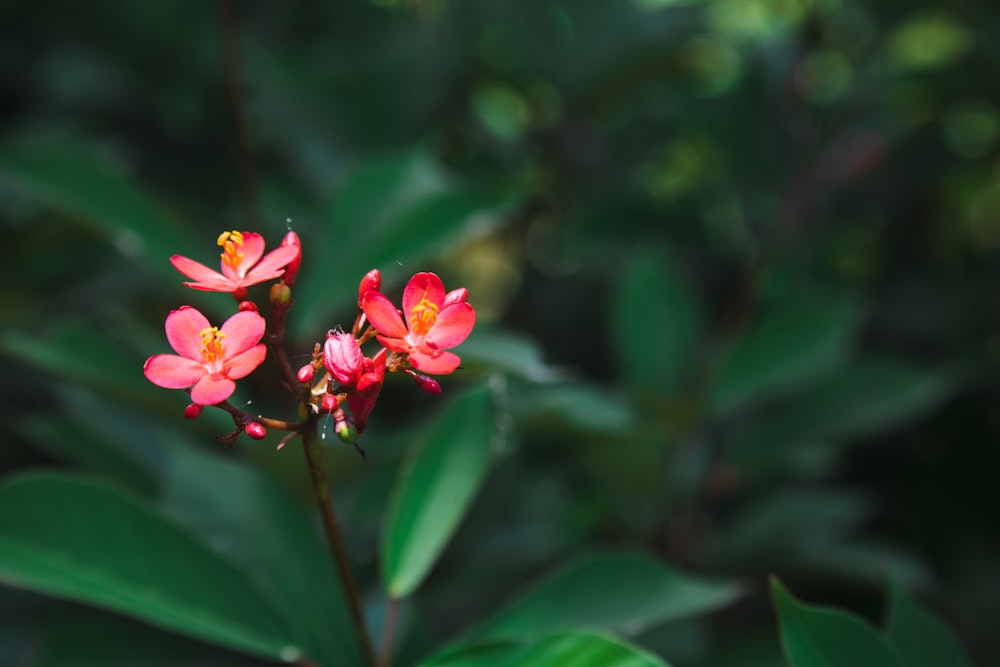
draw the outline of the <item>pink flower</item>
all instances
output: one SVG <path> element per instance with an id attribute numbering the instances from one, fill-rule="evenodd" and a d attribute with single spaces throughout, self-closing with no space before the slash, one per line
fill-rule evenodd
<path id="1" fill-rule="evenodd" d="M 185 286 L 204 291 L 230 292 L 237 299 L 245 299 L 247 287 L 282 276 L 285 267 L 300 258 L 301 248 L 293 244 L 283 245 L 264 256 L 265 243 L 262 237 L 257 233 L 232 231 L 221 233 L 216 243 L 224 249 L 221 255 L 221 273 L 189 258 L 175 255 L 170 260 L 175 268 L 194 282 L 185 282 Z"/>
<path id="2" fill-rule="evenodd" d="M 390 350 L 408 354 L 411 367 L 423 372 L 433 374 L 447 374 L 455 370 L 461 362 L 458 356 L 445 350 L 459 344 L 467 338 L 475 325 L 475 310 L 466 302 L 467 290 L 462 288 L 446 294 L 441 279 L 433 273 L 425 272 L 414 275 L 405 287 L 403 295 L 403 318 L 389 299 L 377 291 L 368 291 L 363 297 L 363 310 L 368 320 L 378 332 L 378 340 Z"/>
<path id="3" fill-rule="evenodd" d="M 245 377 L 262 363 L 266 355 L 266 346 L 259 343 L 265 331 L 265 319 L 253 311 L 238 312 L 227 320 L 221 328 L 213 327 L 202 313 L 187 305 L 168 314 L 165 326 L 168 341 L 177 354 L 161 354 L 150 357 L 144 364 L 144 374 L 152 383 L 165 388 L 178 389 L 191 387 L 191 400 L 198 405 L 213 405 L 228 399 L 235 390 L 235 380 Z"/>

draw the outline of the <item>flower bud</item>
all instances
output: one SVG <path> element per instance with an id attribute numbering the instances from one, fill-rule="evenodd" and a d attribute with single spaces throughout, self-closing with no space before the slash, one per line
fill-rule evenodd
<path id="1" fill-rule="evenodd" d="M 241 286 L 234 289 L 231 293 L 234 299 L 241 302 L 246 298 L 247 294 L 247 289 L 245 286 Z"/>
<path id="2" fill-rule="evenodd" d="M 381 275 L 379 269 L 371 269 L 362 279 L 359 285 L 358 294 L 358 308 L 361 309 L 365 294 L 369 291 L 378 291 L 381 287 Z"/>
<path id="3" fill-rule="evenodd" d="M 334 379 L 343 386 L 350 387 L 356 384 L 363 371 L 364 356 L 356 340 L 350 333 L 332 333 L 328 338 L 324 346 L 324 365 Z"/>
<path id="4" fill-rule="evenodd" d="M 267 433 L 266 428 L 258 422 L 248 422 L 244 428 L 245 433 L 252 439 L 257 440 L 261 440 L 266 437 Z"/>
<path id="5" fill-rule="evenodd" d="M 185 407 L 184 412 L 184 417 L 187 419 L 194 419 L 201 415 L 203 408 L 201 404 L 191 403 Z"/>
<path id="6" fill-rule="evenodd" d="M 296 376 L 299 383 L 304 384 L 311 383 L 314 377 L 315 370 L 311 363 L 301 367 L 297 372 Z"/>
<path id="7" fill-rule="evenodd" d="M 467 288 L 458 288 L 446 294 L 442 304 L 442 308 L 455 303 L 466 302 L 468 298 L 468 292 Z"/>
<path id="8" fill-rule="evenodd" d="M 270 292 L 270 303 L 275 307 L 279 307 L 286 306 L 289 302 L 291 298 L 291 290 L 284 282 L 279 282 L 272 285 Z"/>
<path id="9" fill-rule="evenodd" d="M 321 402 L 321 412 L 331 413 L 339 408 L 339 398 L 334 394 L 328 393 L 323 395 Z"/>
<path id="10" fill-rule="evenodd" d="M 438 381 L 428 376 L 414 373 L 413 377 L 418 387 L 428 394 L 435 395 L 440 395 L 442 392 L 442 388 Z"/>
<path id="11" fill-rule="evenodd" d="M 334 428 L 339 438 L 344 442 L 348 444 L 354 444 L 357 440 L 357 430 L 347 417 L 345 416 L 341 419 L 336 420 Z"/>
<path id="12" fill-rule="evenodd" d="M 298 236 L 295 232 L 290 230 L 285 236 L 280 245 L 283 246 L 292 246 L 298 249 L 299 253 L 295 257 L 285 268 L 285 272 L 282 277 L 282 281 L 288 286 L 292 286 L 295 281 L 301 265 L 301 244 Z"/>
<path id="13" fill-rule="evenodd" d="M 258 307 L 255 302 L 245 300 L 240 302 L 238 309 L 241 312 L 259 312 Z"/>

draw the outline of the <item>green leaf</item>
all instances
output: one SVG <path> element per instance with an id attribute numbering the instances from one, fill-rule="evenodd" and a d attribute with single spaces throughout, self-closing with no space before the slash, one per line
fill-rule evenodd
<path id="1" fill-rule="evenodd" d="M 787 298 L 766 311 L 736 343 L 720 368 L 711 402 L 714 412 L 726 412 L 755 401 L 788 392 L 804 385 L 836 367 L 844 358 L 860 319 L 861 313 L 857 303 L 848 297 L 819 293 L 809 293 Z"/>
<path id="2" fill-rule="evenodd" d="M 478 326 L 458 350 L 465 367 L 481 365 L 491 369 L 510 373 L 534 382 L 545 382 L 555 380 L 559 375 L 553 368 L 545 364 L 538 344 L 534 340 L 488 326 Z"/>
<path id="3" fill-rule="evenodd" d="M 77 217 L 104 235 L 123 254 L 163 275 L 178 278 L 176 273 L 167 260 L 171 254 L 190 254 L 194 249 L 188 238 L 180 233 L 177 221 L 167 214 L 164 207 L 144 194 L 122 174 L 122 170 L 101 157 L 88 147 L 69 143 L 34 143 L 30 145 L 5 146 L 0 151 L 0 176 L 43 204 Z"/>
<path id="4" fill-rule="evenodd" d="M 890 641 L 904 659 L 906 667 L 973 667 L 973 663 L 952 631 L 938 618 L 920 605 L 897 584 L 893 582 L 891 586 L 891 598 L 887 634 Z"/>
<path id="5" fill-rule="evenodd" d="M 294 630 L 296 643 L 313 662 L 330 666 L 362 664 L 363 660 L 347 607 L 345 597 L 326 548 L 317 531 L 313 503 L 303 507 L 271 479 L 255 468 L 206 452 L 188 447 L 177 447 L 169 463 L 162 502 L 169 515 L 195 532 L 218 553 L 241 568 Z"/>
<path id="6" fill-rule="evenodd" d="M 425 662 L 420 663 L 420 667 L 670 667 L 665 661 L 626 642 L 600 634 L 588 633 L 565 633 L 542 638 L 526 644 L 497 643 L 487 644 L 438 655 Z"/>
<path id="7" fill-rule="evenodd" d="M 520 640 L 537 638 L 554 632 L 582 628 L 601 628 L 634 635 L 651 625 L 697 616 L 725 606 L 741 595 L 740 587 L 731 583 L 708 581 L 686 575 L 643 553 L 624 552 L 593 556 L 576 562 L 537 585 L 469 634 L 474 639 Z"/>
<path id="8" fill-rule="evenodd" d="M 956 387 L 956 377 L 948 372 L 920 368 L 906 361 L 883 358 L 867 358 L 854 363 L 807 390 L 732 446 L 731 461 L 744 472 L 758 473 L 796 462 L 809 454 L 810 445 L 866 436 L 922 414 L 948 396 Z"/>
<path id="9" fill-rule="evenodd" d="M 390 597 L 401 598 L 409 595 L 420 585 L 443 550 L 472 501 L 487 472 L 495 429 L 492 400 L 489 388 L 483 384 L 458 396 L 442 410 L 431 430 L 400 473 L 384 528 L 382 547 L 382 570 L 385 587 Z"/>
<path id="10" fill-rule="evenodd" d="M 805 605 L 794 598 L 776 578 L 772 578 L 771 587 L 775 605 L 779 615 L 782 644 L 790 667 L 904 667 L 890 644 L 871 626 L 859 618 L 849 613 Z"/>
<path id="11" fill-rule="evenodd" d="M 0 486 L 0 578 L 4 583 L 128 614 L 154 625 L 253 654 L 274 658 L 296 651 L 289 626 L 245 575 L 177 526 L 122 492 L 97 483 L 52 473 L 23 475 Z"/>
<path id="12" fill-rule="evenodd" d="M 682 383 L 684 370 L 689 370 L 703 326 L 702 306 L 695 293 L 686 282 L 674 262 L 657 253 L 646 252 L 632 259 L 627 265 L 617 290 L 612 299 L 611 325 L 615 338 L 614 348 L 625 377 L 638 388 L 663 393 L 678 389 Z"/>
<path id="13" fill-rule="evenodd" d="M 296 285 L 296 307 L 292 314 L 298 330 L 311 331 L 330 327 L 324 318 L 330 315 L 331 302 L 345 304 L 356 299 L 357 286 L 363 275 L 373 268 L 380 268 L 386 284 L 405 272 L 415 273 L 414 263 L 441 253 L 446 247 L 474 233 L 481 233 L 500 221 L 497 212 L 506 199 L 496 193 L 475 190 L 456 185 L 431 158 L 422 153 L 404 153 L 371 159 L 356 166 L 338 188 L 326 223 L 319 230 L 308 246 L 325 261 L 303 262 L 302 275 Z"/>

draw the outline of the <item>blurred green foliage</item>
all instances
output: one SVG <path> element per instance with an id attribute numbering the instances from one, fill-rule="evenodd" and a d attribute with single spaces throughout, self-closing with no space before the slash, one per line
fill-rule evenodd
<path id="1" fill-rule="evenodd" d="M 415 271 L 436 270 L 449 288 L 467 286 L 480 321 L 441 397 L 422 395 L 407 380 L 391 377 L 362 440 L 370 461 L 325 438 L 335 497 L 377 637 L 386 585 L 401 596 L 397 665 L 560 665 L 576 656 L 602 656 L 600 664 L 708 667 L 849 664 L 955 665 L 1000 663 L 994 620 L 1000 613 L 1000 524 L 992 491 L 1000 464 L 997 375 L 1000 357 L 1000 90 L 1000 8 L 983 1 L 949 5 L 871 0 L 346 0 L 334 3 L 238 3 L 235 26 L 256 183 L 249 208 L 239 185 L 239 152 L 227 99 L 220 15 L 214 3 L 85 3 L 11 0 L 0 8 L 5 30 L 0 49 L 0 298 L 1 448 L 0 663 L 22 665 L 267 664 L 306 655 L 318 664 L 357 664 L 357 653 L 315 523 L 302 457 L 295 446 L 276 452 L 277 435 L 225 449 L 212 440 L 230 426 L 218 410 L 184 423 L 184 395 L 151 386 L 140 374 L 144 358 L 166 349 L 161 326 L 167 311 L 188 302 L 220 321 L 232 306 L 225 296 L 186 291 L 167 259 L 177 253 L 210 263 L 219 231 L 252 228 L 276 245 L 290 218 L 305 247 L 290 330 L 292 352 L 304 360 L 328 329 L 353 322 L 357 280 L 377 266 L 393 296 Z M 295 418 L 266 364 L 235 395 L 265 415 Z"/>

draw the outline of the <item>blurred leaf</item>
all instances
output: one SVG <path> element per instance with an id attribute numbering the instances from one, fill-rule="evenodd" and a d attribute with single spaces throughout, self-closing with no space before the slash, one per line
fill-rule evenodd
<path id="1" fill-rule="evenodd" d="M 861 312 L 857 302 L 848 297 L 817 293 L 810 293 L 784 299 L 765 312 L 736 343 L 721 367 L 711 401 L 714 412 L 726 412 L 749 403 L 793 390 L 835 368 L 844 358 L 860 319 Z"/>
<path id="2" fill-rule="evenodd" d="M 703 326 L 702 308 L 697 295 L 686 282 L 674 262 L 656 253 L 646 252 L 631 259 L 625 268 L 623 277 L 612 300 L 611 325 L 616 338 L 614 347 L 625 377 L 636 387 L 662 393 L 678 389 L 682 385 L 683 371 L 690 368 Z"/>
<path id="3" fill-rule="evenodd" d="M 844 612 L 805 605 L 794 598 L 776 578 L 772 578 L 771 588 L 775 606 L 779 615 L 782 641 L 788 663 L 792 667 L 904 667 L 888 642 L 872 627 L 854 615 Z"/>
<path id="4" fill-rule="evenodd" d="M 510 391 L 510 409 L 518 421 L 536 422 L 548 429 L 554 426 L 568 427 L 575 431 L 583 431 L 591 433 L 618 433 L 626 431 L 634 426 L 636 419 L 633 409 L 624 399 L 605 388 L 586 384 L 580 381 L 572 383 L 549 383 L 541 385 L 520 385 L 516 391 Z"/>
<path id="5" fill-rule="evenodd" d="M 296 289 L 297 306 L 293 314 L 304 331 L 327 329 L 324 319 L 330 315 L 331 305 L 349 303 L 354 300 L 360 278 L 372 268 L 380 268 L 386 284 L 402 273 L 416 273 L 415 263 L 438 254 L 449 245 L 471 234 L 484 232 L 497 222 L 496 212 L 506 199 L 496 193 L 473 190 L 453 184 L 436 163 L 423 153 L 403 153 L 369 160 L 358 165 L 341 184 L 335 195 L 327 223 L 320 228 L 320 236 L 307 241 L 306 257 Z"/>
<path id="6" fill-rule="evenodd" d="M 465 366 L 480 365 L 496 370 L 514 374 L 534 382 L 552 381 L 558 377 L 558 373 L 543 361 L 541 350 L 535 340 L 488 326 L 477 326 L 468 339 L 456 350 L 461 356 Z"/>
<path id="7" fill-rule="evenodd" d="M 167 260 L 171 254 L 192 254 L 195 246 L 182 234 L 176 220 L 167 215 L 163 207 L 143 193 L 121 173 L 121 169 L 102 158 L 86 145 L 37 143 L 30 145 L 10 145 L 0 148 L 0 177 L 15 185 L 44 205 L 55 208 L 80 219 L 102 233 L 122 254 L 162 275 L 176 278 L 177 274 Z"/>
<path id="8" fill-rule="evenodd" d="M 600 628 L 627 634 L 635 634 L 652 625 L 704 614 L 727 605 L 741 595 L 740 587 L 732 583 L 707 581 L 674 570 L 654 558 L 639 552 L 623 552 L 594 556 L 575 562 L 534 587 L 484 623 L 473 629 L 468 636 L 477 641 L 486 639 L 509 640 L 535 639 L 550 633 L 581 628 Z"/>
<path id="9" fill-rule="evenodd" d="M 891 604 L 889 613 L 887 633 L 889 640 L 904 659 L 907 667 L 973 667 L 973 663 L 952 631 L 940 620 L 907 595 L 897 583 L 893 582 L 891 586 Z"/>
<path id="10" fill-rule="evenodd" d="M 276 483 L 258 470 L 218 456 L 188 447 L 178 447 L 171 457 L 165 483 L 162 504 L 170 516 L 196 533 L 215 551 L 241 568 L 294 630 L 296 643 L 310 660 L 326 665 L 359 664 L 363 661 L 340 583 L 336 576 L 325 544 L 321 542 L 313 516 L 314 506 L 304 507 L 298 504 Z"/>
<path id="11" fill-rule="evenodd" d="M 134 616 L 152 624 L 257 655 L 278 658 L 294 644 L 286 622 L 242 573 L 172 523 L 117 490 L 96 483 L 52 473 L 38 473 L 6 481 L 0 488 L 0 579 L 9 584 L 86 603 Z"/>
<path id="12" fill-rule="evenodd" d="M 447 544 L 473 499 L 487 472 L 496 427 L 490 390 L 485 384 L 459 395 L 442 410 L 431 430 L 400 473 L 384 526 L 382 545 L 382 569 L 385 588 L 391 597 L 400 598 L 410 595 L 422 582 Z"/>
<path id="13" fill-rule="evenodd" d="M 588 633 L 567 633 L 542 638 L 527 644 L 509 644 L 501 643 L 487 644 L 440 655 L 421 663 L 421 667 L 670 667 L 662 659 L 625 642 L 603 635 Z"/>
<path id="14" fill-rule="evenodd" d="M 800 395 L 765 420 L 761 425 L 732 447 L 731 461 L 744 472 L 759 473 L 797 461 L 811 445 L 861 437 L 906 421 L 923 414 L 950 394 L 956 386 L 956 375 L 947 371 L 922 369 L 906 361 L 882 358 L 866 358 L 846 367 Z"/>

